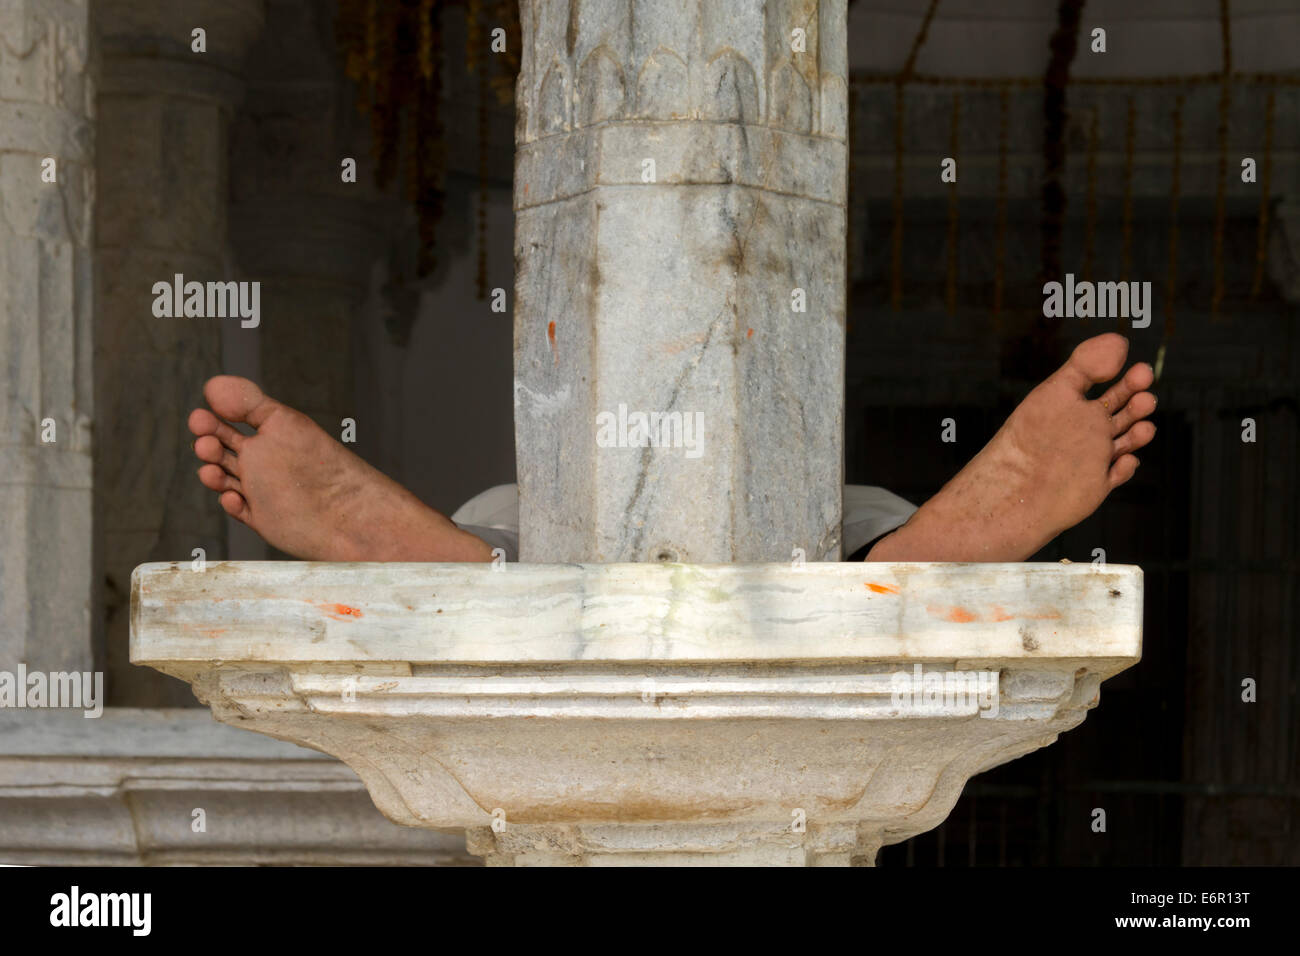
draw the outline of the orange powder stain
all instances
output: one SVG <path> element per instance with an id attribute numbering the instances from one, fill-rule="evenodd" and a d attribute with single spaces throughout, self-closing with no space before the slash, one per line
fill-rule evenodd
<path id="1" fill-rule="evenodd" d="M 1014 619 L 1014 615 L 1007 614 L 1003 608 L 999 606 L 994 606 L 992 609 L 992 614 L 991 619 L 996 622 L 1008 621 Z"/>
<path id="2" fill-rule="evenodd" d="M 334 618 L 338 619 L 342 619 L 346 617 L 352 617 L 359 618 L 363 616 L 361 611 L 357 608 L 342 604 L 325 604 L 319 606 Z"/>
<path id="3" fill-rule="evenodd" d="M 899 594 L 897 587 L 869 582 L 865 582 L 865 586 L 874 593 L 883 594 Z"/>
<path id="4" fill-rule="evenodd" d="M 558 353 L 556 339 L 556 325 L 555 321 L 549 321 L 547 329 L 547 335 L 551 348 L 556 366 L 558 366 Z"/>
<path id="5" fill-rule="evenodd" d="M 750 327 L 747 331 L 747 338 L 752 337 L 754 333 L 754 330 Z"/>
<path id="6" fill-rule="evenodd" d="M 979 620 L 978 616 L 967 609 L 959 606 L 953 607 L 948 607 L 933 605 L 929 605 L 926 610 L 933 616 L 955 623 L 969 623 Z"/>

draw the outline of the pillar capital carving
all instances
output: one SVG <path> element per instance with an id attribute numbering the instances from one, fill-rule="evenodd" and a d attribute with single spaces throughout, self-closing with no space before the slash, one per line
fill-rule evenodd
<path id="1" fill-rule="evenodd" d="M 518 90 L 518 143 L 625 120 L 731 123 L 844 141 L 847 128 L 846 4 L 840 0 L 778 0 L 740 5 L 724 0 L 690 0 L 638 20 L 633 14 L 633 0 L 616 0 L 569 10 L 569 5 L 526 0 L 520 4 L 524 46 Z"/>

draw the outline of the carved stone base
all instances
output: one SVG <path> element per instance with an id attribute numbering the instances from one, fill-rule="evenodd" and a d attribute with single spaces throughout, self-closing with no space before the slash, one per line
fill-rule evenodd
<path id="1" fill-rule="evenodd" d="M 493 864 L 870 864 L 877 849 L 939 825 L 972 775 L 1051 743 L 1097 703 L 1099 682 L 1140 657 L 1141 575 L 1139 568 L 1047 565 L 565 565 L 316 565 L 304 563 L 219 563 L 197 573 L 185 565 L 143 565 L 134 576 L 132 658 L 189 681 L 219 720 L 334 754 L 354 769 L 386 816 L 406 826 L 467 829 L 471 851 Z"/>

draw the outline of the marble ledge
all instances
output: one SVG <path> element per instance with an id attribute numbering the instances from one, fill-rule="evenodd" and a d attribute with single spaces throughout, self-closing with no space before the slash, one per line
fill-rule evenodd
<path id="1" fill-rule="evenodd" d="M 187 564 L 146 564 L 133 573 L 131 659 L 189 681 L 217 720 L 336 755 L 360 775 L 377 807 L 396 824 L 427 829 L 466 829 L 469 851 L 493 865 L 870 865 L 878 849 L 942 823 L 970 776 L 1051 743 L 1096 705 L 1101 681 L 1140 659 L 1142 570 L 1124 566 L 1016 564 L 486 565 L 215 563 L 196 572 Z M 900 695 L 899 674 L 914 678 L 915 696 Z"/>
<path id="2" fill-rule="evenodd" d="M 1137 567 L 1045 564 L 869 564 L 847 563 L 716 565 L 370 564 L 290 562 L 209 562 L 201 572 L 184 562 L 141 565 L 132 577 L 132 661 L 178 672 L 213 661 L 462 664 L 588 662 L 919 661 L 978 660 L 981 664 L 1083 659 L 1128 664 L 1140 656 L 1142 573 Z"/>

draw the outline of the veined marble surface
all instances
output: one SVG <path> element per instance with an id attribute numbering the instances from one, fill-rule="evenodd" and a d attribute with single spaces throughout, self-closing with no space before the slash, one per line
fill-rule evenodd
<path id="1" fill-rule="evenodd" d="M 522 557 L 529 562 L 620 561 L 745 562 L 783 559 L 798 547 L 815 560 L 839 559 L 843 474 L 848 78 L 845 0 L 732 4 L 687 0 L 650 16 L 629 0 L 595 4 L 521 3 L 522 54 L 517 96 L 515 189 L 515 423 Z M 603 418 L 675 416 L 694 428 L 618 429 L 617 437 L 597 432 Z"/>
<path id="2" fill-rule="evenodd" d="M 133 575 L 132 660 L 170 670 L 208 661 L 475 663 L 630 661 L 689 662 L 919 660 L 1023 661 L 1101 657 L 1132 661 L 1140 653 L 1142 571 L 1137 567 L 1042 564 L 863 564 L 834 563 L 729 565 L 341 564 L 301 562 L 209 562 L 201 573 L 186 563 L 142 564 Z"/>

